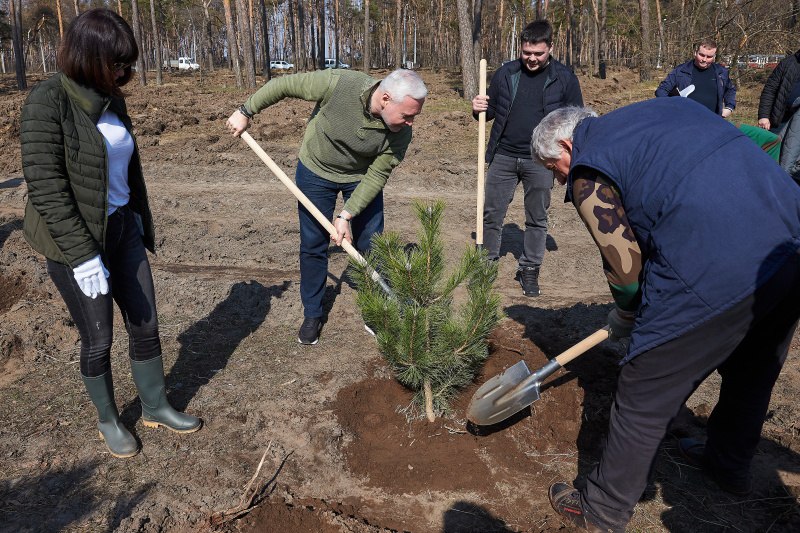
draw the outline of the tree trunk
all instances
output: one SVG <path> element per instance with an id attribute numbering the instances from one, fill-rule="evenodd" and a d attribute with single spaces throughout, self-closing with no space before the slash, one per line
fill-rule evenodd
<path id="1" fill-rule="evenodd" d="M 22 32 L 21 0 L 9 0 L 9 15 L 12 27 L 12 38 L 15 61 L 15 70 L 18 90 L 23 90 L 27 89 L 24 53 L 23 47 Z"/>
<path id="2" fill-rule="evenodd" d="M 476 72 L 474 60 L 474 48 L 472 42 L 472 18 L 470 12 L 468 0 L 457 0 L 457 11 L 459 26 L 462 75 L 463 87 L 464 91 L 463 95 L 466 100 L 472 100 L 477 94 Z"/>
<path id="3" fill-rule="evenodd" d="M 289 20 L 289 28 L 290 44 L 292 52 L 293 61 L 296 72 L 299 68 L 299 61 L 300 57 L 296 40 L 296 34 L 295 29 L 296 21 L 293 0 L 287 1 Z"/>
<path id="4" fill-rule="evenodd" d="M 426 379 L 423 383 L 424 396 L 425 400 L 425 408 L 427 419 L 431 422 L 435 422 L 435 413 L 433 407 L 433 398 L 432 389 L 431 385 L 430 380 Z M 466 3 L 466 0 L 459 0 L 457 1 Z"/>
<path id="5" fill-rule="evenodd" d="M 141 86 L 146 86 L 146 66 L 144 58 L 145 54 L 144 44 L 142 38 L 142 32 L 141 21 L 138 6 L 138 0 L 131 0 L 131 14 L 132 28 L 137 45 L 139 49 L 139 54 L 137 58 L 136 65 L 137 77 Z"/>
<path id="6" fill-rule="evenodd" d="M 649 0 L 639 0 L 641 19 L 641 44 L 639 66 L 639 73 L 640 81 L 651 81 L 651 67 L 650 60 L 651 56 L 650 23 Z"/>
<path id="7" fill-rule="evenodd" d="M 297 51 L 298 59 L 295 63 L 297 69 L 308 70 L 308 66 L 306 49 L 305 6 L 303 0 L 298 0 L 297 5 L 297 20 L 298 42 Z"/>
<path id="8" fill-rule="evenodd" d="M 254 55 L 253 35 L 248 12 L 248 7 L 244 0 L 236 0 L 236 11 L 239 31 L 242 41 L 242 49 L 240 52 L 244 59 L 246 88 L 252 89 L 256 86 L 255 63 Z"/>
<path id="9" fill-rule="evenodd" d="M 76 18 L 79 14 L 80 14 L 78 0 L 73 0 L 73 4 Z"/>
<path id="10" fill-rule="evenodd" d="M 473 47 L 473 65 L 479 65 L 482 54 L 481 44 L 482 24 L 482 7 L 483 5 L 482 0 L 474 0 L 474 7 L 472 39 Z"/>
<path id="11" fill-rule="evenodd" d="M 206 51 L 206 57 L 207 67 L 210 73 L 214 71 L 214 51 L 212 43 L 213 43 L 213 34 L 211 20 L 208 8 L 212 0 L 203 0 L 204 18 L 204 39 Z"/>
<path id="12" fill-rule="evenodd" d="M 326 23 L 326 19 L 325 0 L 316 0 L 317 30 L 317 55 L 316 62 L 317 68 L 321 70 L 325 68 L 325 62 L 327 50 L 325 45 Z"/>
<path id="13" fill-rule="evenodd" d="M 55 0 L 57 16 L 59 29 L 59 37 L 63 39 L 64 28 L 63 25 L 63 16 L 61 6 L 61 0 Z"/>
<path id="14" fill-rule="evenodd" d="M 567 0 L 566 5 L 566 19 L 565 48 L 564 46 L 565 59 L 564 63 L 568 66 L 572 65 L 574 60 L 573 53 L 573 44 L 574 36 L 573 32 L 574 10 L 574 5 L 573 0 Z"/>
<path id="15" fill-rule="evenodd" d="M 239 61 L 239 53 L 235 29 L 231 7 L 230 0 L 223 0 L 226 23 L 226 34 L 228 46 L 228 54 L 234 72 L 236 87 L 240 89 L 243 85 L 242 74 Z"/>
<path id="16" fill-rule="evenodd" d="M 402 61 L 402 22 L 403 0 L 396 0 L 395 25 L 395 48 L 393 57 L 394 68 L 400 68 Z"/>
<path id="17" fill-rule="evenodd" d="M 263 55 L 264 53 L 263 70 L 262 74 L 268 82 L 271 78 L 271 72 L 269 66 L 271 61 L 271 57 L 269 43 L 269 32 L 267 15 L 266 0 L 260 0 L 261 21 L 263 29 Z"/>
<path id="18" fill-rule="evenodd" d="M 363 43 L 364 41 L 363 50 L 363 71 L 368 74 L 369 74 L 371 64 L 370 49 L 370 0 L 364 0 L 364 36 Z"/>
<path id="19" fill-rule="evenodd" d="M 657 19 L 658 39 L 658 43 L 657 68 L 661 68 L 662 64 L 662 60 L 666 52 L 664 46 L 665 48 L 666 43 L 664 35 L 664 27 L 661 12 L 661 0 L 655 0 L 656 12 Z"/>
<path id="20" fill-rule="evenodd" d="M 340 27 L 341 23 L 340 18 L 340 0 L 333 0 L 334 4 L 334 26 L 333 30 L 334 46 L 334 58 L 338 64 L 341 59 Z"/>
<path id="21" fill-rule="evenodd" d="M 153 46 L 155 54 L 155 58 L 156 82 L 159 86 L 163 84 L 162 69 L 162 62 L 161 46 L 155 8 L 155 0 L 150 0 L 150 9 L 152 30 L 153 42 Z"/>

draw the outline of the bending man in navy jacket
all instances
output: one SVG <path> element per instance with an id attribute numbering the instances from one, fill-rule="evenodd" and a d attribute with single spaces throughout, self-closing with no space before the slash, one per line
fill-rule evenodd
<path id="1" fill-rule="evenodd" d="M 689 463 L 703 470 L 721 489 L 741 496 L 752 491 L 751 466 L 774 385 L 786 357 L 800 314 L 800 189 L 772 158 L 735 127 L 685 98 L 651 99 L 621 108 L 600 118 L 584 108 L 560 109 L 547 116 L 533 132 L 532 151 L 553 170 L 599 247 L 615 305 L 608 317 L 612 337 L 631 339 L 620 370 L 606 444 L 601 459 L 579 491 L 562 482 L 550 487 L 550 502 L 563 518 L 590 531 L 623 531 L 647 483 L 647 475 L 669 423 L 700 383 L 715 370 L 721 375 L 720 397 L 707 422 L 707 439 L 682 438 L 677 447 Z"/>
<path id="2" fill-rule="evenodd" d="M 685 96 L 702 104 L 715 113 L 727 118 L 736 107 L 736 88 L 731 81 L 727 69 L 714 61 L 717 50 L 717 43 L 711 39 L 703 39 L 698 45 L 693 59 L 680 65 L 668 74 L 655 91 L 655 97 Z M 687 90 L 690 86 L 694 87 Z"/>
<path id="3" fill-rule="evenodd" d="M 529 147 L 531 133 L 542 118 L 555 109 L 571 105 L 578 106 L 584 105 L 577 77 L 565 66 L 552 58 L 552 26 L 545 20 L 538 20 L 529 24 L 520 35 L 521 54 L 519 60 L 506 63 L 493 75 L 487 96 L 476 96 L 472 102 L 473 115 L 477 119 L 480 112 L 486 111 L 486 120 L 494 120 L 486 153 L 486 162 L 490 164 L 487 174 L 483 220 L 484 244 L 490 259 L 499 259 L 503 221 L 519 181 L 524 187 L 525 224 L 523 251 L 519 258 L 517 277 L 526 296 L 539 296 L 538 276 L 545 250 L 547 231 L 547 215 L 554 175 L 538 161 L 531 158 Z"/>

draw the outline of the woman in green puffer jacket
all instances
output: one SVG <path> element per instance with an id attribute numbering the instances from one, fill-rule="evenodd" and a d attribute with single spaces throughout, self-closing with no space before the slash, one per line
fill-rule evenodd
<path id="1" fill-rule="evenodd" d="M 81 335 L 80 368 L 82 379 L 99 415 L 98 429 L 110 452 L 117 457 L 131 457 L 140 451 L 136 440 L 120 421 L 114 398 L 110 359 L 113 328 L 113 302 L 117 303 L 128 331 L 132 374 L 141 402 L 143 424 L 148 427 L 164 426 L 179 433 L 195 432 L 202 426 L 199 418 L 176 411 L 167 401 L 152 275 L 145 248 L 153 251 L 154 233 L 140 161 L 120 87 L 128 82 L 139 51 L 131 29 L 122 17 L 107 9 L 92 9 L 75 18 L 65 34 L 57 56 L 60 72 L 37 86 L 30 93 L 22 110 L 21 135 L 23 167 L 28 193 L 23 232 L 31 246 L 46 257 L 48 273 L 62 297 Z"/>

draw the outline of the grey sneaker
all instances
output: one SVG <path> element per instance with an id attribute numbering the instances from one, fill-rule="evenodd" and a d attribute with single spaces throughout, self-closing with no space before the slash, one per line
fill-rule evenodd
<path id="1" fill-rule="evenodd" d="M 517 271 L 515 278 L 519 281 L 524 295 L 534 297 L 540 295 L 540 290 L 538 282 L 539 272 L 539 267 L 520 267 Z"/>
<path id="2" fill-rule="evenodd" d="M 319 339 L 319 334 L 322 327 L 322 321 L 320 317 L 308 318 L 308 317 L 304 319 L 298 333 L 298 342 L 305 345 L 313 345 L 317 343 Z"/>

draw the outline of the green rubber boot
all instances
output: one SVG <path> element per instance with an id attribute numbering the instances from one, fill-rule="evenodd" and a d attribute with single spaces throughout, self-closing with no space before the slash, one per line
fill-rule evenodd
<path id="1" fill-rule="evenodd" d="M 202 424 L 201 419 L 175 410 L 167 401 L 162 356 L 145 361 L 137 361 L 131 360 L 132 377 L 137 388 L 141 402 L 143 424 L 147 427 L 156 428 L 162 425 L 171 430 L 178 433 L 191 433 L 199 430 Z"/>
<path id="2" fill-rule="evenodd" d="M 139 452 L 139 446 L 132 434 L 126 429 L 119 419 L 119 414 L 114 399 L 112 375 L 110 371 L 98 377 L 87 377 L 82 375 L 83 381 L 90 397 L 98 412 L 98 428 L 100 436 L 113 456 L 120 458 L 126 458 L 134 456 Z"/>

